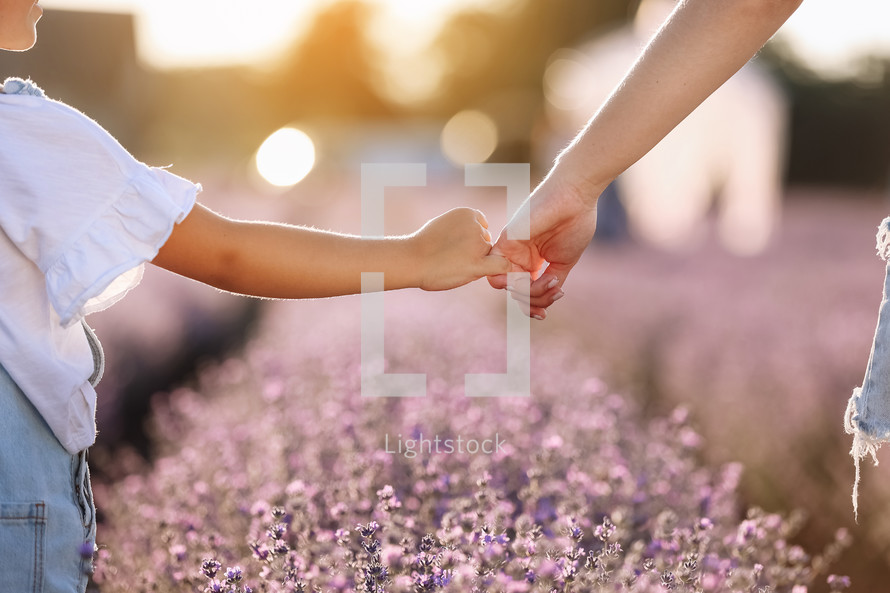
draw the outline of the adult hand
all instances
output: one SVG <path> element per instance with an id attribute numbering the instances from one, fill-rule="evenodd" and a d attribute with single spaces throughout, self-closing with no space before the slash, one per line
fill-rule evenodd
<path id="1" fill-rule="evenodd" d="M 510 290 L 513 298 L 519 302 L 526 314 L 537 319 L 545 319 L 546 309 L 563 295 L 562 287 L 568 275 L 593 237 L 596 225 L 596 202 L 599 192 L 586 195 L 578 190 L 568 188 L 559 182 L 551 174 L 532 194 L 514 215 L 502 231 L 490 254 L 504 256 L 512 263 L 512 272 L 530 272 L 532 281 L 528 293 L 521 292 L 515 287 L 508 286 L 506 275 L 489 276 L 489 282 L 493 288 Z M 519 240 L 511 238 L 518 226 L 518 221 L 527 216 L 530 221 L 530 240 Z"/>
<path id="2" fill-rule="evenodd" d="M 521 216 L 530 216 L 531 240 L 523 241 L 508 238 L 510 229 L 518 227 L 516 215 L 498 239 L 492 253 L 503 255 L 513 262 L 515 270 L 531 272 L 533 281 L 528 295 L 514 294 L 531 316 L 542 319 L 546 316 L 546 308 L 562 294 L 561 287 L 595 231 L 595 200 L 608 183 L 644 155 L 706 98 L 753 56 L 800 4 L 802 0 L 749 0 L 734 2 L 715 2 L 708 0 L 686 0 L 680 2 L 625 78 L 575 139 L 557 159 L 558 175 L 555 168 L 519 210 Z M 506 276 L 495 276 L 489 280 L 495 288 L 506 288 Z"/>

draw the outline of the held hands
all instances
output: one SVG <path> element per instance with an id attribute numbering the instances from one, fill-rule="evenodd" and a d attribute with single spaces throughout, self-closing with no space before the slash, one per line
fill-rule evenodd
<path id="1" fill-rule="evenodd" d="M 458 287 L 485 276 L 506 274 L 510 269 L 510 263 L 502 256 L 490 254 L 492 243 L 487 220 L 480 211 L 469 208 L 455 208 L 429 221 L 408 239 L 413 242 L 420 265 L 418 287 L 431 291 L 445 290 Z"/>
<path id="2" fill-rule="evenodd" d="M 168 270 L 230 292 L 267 298 L 321 298 L 362 292 L 361 271 L 384 272 L 385 289 L 418 287 L 429 291 L 452 289 L 488 275 L 494 287 L 505 288 L 508 272 L 515 270 L 537 271 L 545 260 L 550 263 L 543 277 L 535 274 L 529 295 L 512 295 L 527 305 L 529 314 L 544 318 L 545 310 L 562 292 L 548 282 L 555 280 L 560 286 L 593 234 L 595 210 L 558 192 L 551 194 L 538 190 L 522 208 L 531 208 L 531 241 L 509 240 L 509 223 L 493 250 L 487 221 L 481 212 L 468 208 L 455 208 L 433 219 L 408 237 L 363 238 L 292 225 L 228 219 L 199 204 L 178 224 L 152 263 Z"/>
<path id="3" fill-rule="evenodd" d="M 420 266 L 417 286 L 425 290 L 446 290 L 464 285 L 486 275 L 493 288 L 510 290 L 512 297 L 528 315 L 538 319 L 546 318 L 546 308 L 563 296 L 562 287 L 569 273 L 593 237 L 596 226 L 596 200 L 585 196 L 580 191 L 563 186 L 552 177 L 543 182 L 523 204 L 501 232 L 493 247 L 487 221 L 480 211 L 468 208 L 455 208 L 431 220 L 409 237 Z M 532 280 L 527 293 L 522 293 L 516 288 L 508 285 L 507 272 L 529 272 Z M 526 216 L 530 222 L 530 240 L 519 240 L 510 238 L 520 219 Z"/>
<path id="4" fill-rule="evenodd" d="M 492 287 L 511 291 L 512 296 L 527 314 L 542 321 L 546 316 L 546 308 L 563 296 L 562 287 L 569 273 L 593 237 L 596 225 L 596 201 L 584 198 L 580 192 L 561 187 L 552 177 L 543 182 L 524 203 L 502 231 L 492 250 L 492 255 L 502 255 L 512 263 L 511 272 L 530 272 L 532 280 L 528 294 L 521 293 L 507 284 L 507 274 L 488 276 Z M 515 228 L 520 215 L 530 219 L 530 240 L 510 239 L 511 229 Z"/>

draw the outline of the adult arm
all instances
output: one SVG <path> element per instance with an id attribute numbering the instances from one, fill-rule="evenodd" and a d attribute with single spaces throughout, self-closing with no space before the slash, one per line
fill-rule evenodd
<path id="1" fill-rule="evenodd" d="M 597 198 L 611 181 L 650 150 L 705 99 L 748 61 L 793 13 L 803 0 L 682 0 L 652 39 L 628 74 L 567 148 L 560 154 L 551 170 L 514 217 L 531 216 L 531 238 L 528 242 L 508 238 L 513 220 L 503 230 L 493 250 L 513 261 L 514 269 L 532 272 L 536 278 L 528 295 L 513 295 L 525 304 L 530 315 L 543 319 L 546 315 L 546 308 L 562 295 L 561 287 L 594 234 Z M 493 287 L 506 288 L 506 276 L 489 278 Z"/>

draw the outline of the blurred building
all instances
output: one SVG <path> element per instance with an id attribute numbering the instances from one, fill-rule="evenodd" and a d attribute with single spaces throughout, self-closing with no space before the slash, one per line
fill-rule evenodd
<path id="1" fill-rule="evenodd" d="M 47 10 L 39 26 L 38 43 L 28 52 L 0 52 L 0 75 L 33 79 L 50 97 L 61 100 L 84 111 L 98 121 L 132 151 L 137 152 L 152 115 L 150 72 L 141 65 L 136 56 L 133 15 L 59 10 Z"/>
<path id="2" fill-rule="evenodd" d="M 787 106 L 779 85 L 753 61 L 719 89 L 655 148 L 619 178 L 617 186 L 632 234 L 666 249 L 681 249 L 691 244 L 708 229 L 704 223 L 712 210 L 716 211 L 718 235 L 728 250 L 740 254 L 755 254 L 764 248 L 777 224 L 781 200 L 787 118 Z M 674 0 L 643 0 L 633 23 L 573 49 L 557 51 L 551 59 L 544 78 L 548 117 L 553 132 L 543 149 L 551 158 L 584 124 L 622 78 L 656 29 L 673 9 Z"/>

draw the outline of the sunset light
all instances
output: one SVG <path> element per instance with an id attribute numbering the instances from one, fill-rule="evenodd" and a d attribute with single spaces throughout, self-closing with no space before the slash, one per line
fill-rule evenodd
<path id="1" fill-rule="evenodd" d="M 490 116 L 479 111 L 471 110 L 465 110 L 454 115 L 445 125 L 441 135 L 441 148 L 446 157 L 453 163 L 457 165 L 472 163 L 485 162 L 492 154 L 498 145 L 498 134 L 496 125 Z"/>
<path id="2" fill-rule="evenodd" d="M 256 167 L 261 176 L 270 184 L 277 187 L 288 187 L 299 183 L 312 169 L 315 163 L 315 147 L 310 137 L 300 130 L 293 128 L 282 128 L 270 135 L 259 148 L 256 155 Z"/>
<path id="3" fill-rule="evenodd" d="M 204 66 L 246 63 L 261 63 L 272 58 L 301 35 L 319 10 L 333 4 L 333 0 L 268 0 L 260 4 L 220 0 L 53 0 L 43 0 L 40 5 L 51 8 L 122 12 L 135 13 L 140 56 L 149 63 L 162 68 Z M 471 7 L 494 10 L 516 0 L 370 0 L 369 4 L 382 8 L 371 35 L 386 49 L 405 56 L 428 42 L 451 13 Z M 417 94 L 423 90 L 415 88 L 408 91 Z M 403 80 L 395 84 L 408 85 Z"/>
<path id="4" fill-rule="evenodd" d="M 140 54 L 147 62 L 160 67 L 195 66 L 237 63 L 257 63 L 269 59 L 303 32 L 319 9 L 331 4 L 333 0 L 268 0 L 260 4 L 219 0 L 44 0 L 40 3 L 47 8 L 54 8 L 132 12 L 136 15 Z M 890 4 L 877 0 L 847 0 L 841 5 L 835 0 L 807 0 L 778 35 L 790 42 L 813 67 L 835 71 L 848 65 L 851 58 L 869 52 L 890 53 L 890 36 L 886 32 L 886 23 L 890 21 Z M 500 9 L 516 0 L 370 0 L 371 4 L 382 8 L 381 18 L 370 33 L 386 52 L 407 56 L 426 44 L 451 13 L 467 8 Z M 429 90 L 433 74 L 427 73 L 413 84 L 405 77 L 390 73 L 393 84 L 409 93 L 423 95 Z"/>

